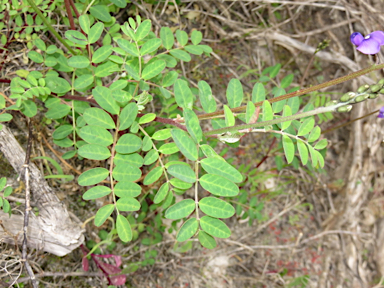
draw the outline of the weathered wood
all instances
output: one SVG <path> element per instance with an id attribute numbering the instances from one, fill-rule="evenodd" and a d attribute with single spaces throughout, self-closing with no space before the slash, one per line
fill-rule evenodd
<path id="1" fill-rule="evenodd" d="M 59 256 L 63 256 L 75 249 L 84 241 L 84 235 L 79 223 L 76 223 L 70 216 L 64 204 L 58 198 L 52 189 L 47 183 L 36 166 L 32 162 L 30 165 L 30 182 L 33 199 L 35 205 L 39 210 L 39 216 L 32 215 L 29 220 L 28 237 L 28 245 L 29 247 L 43 250 Z M 0 150 L 8 160 L 15 170 L 19 174 L 25 160 L 25 152 L 8 128 L 4 126 L 0 133 Z M 0 241 L 8 243 L 14 243 L 14 237 L 11 235 L 16 235 L 19 246 L 22 242 L 23 217 L 19 215 L 12 215 L 10 219 L 7 214 L 0 213 L 0 219 L 6 230 L 5 232 L 0 224 Z"/>

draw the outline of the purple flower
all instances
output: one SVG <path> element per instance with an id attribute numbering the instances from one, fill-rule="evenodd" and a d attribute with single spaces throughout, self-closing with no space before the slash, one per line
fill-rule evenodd
<path id="1" fill-rule="evenodd" d="M 378 118 L 384 118 L 384 106 L 380 108 Z"/>
<path id="2" fill-rule="evenodd" d="M 372 54 L 370 55 L 377 54 L 380 50 L 380 46 L 384 44 L 384 32 L 382 31 L 375 31 L 365 37 L 363 37 L 361 33 L 357 32 L 352 33 L 350 37 L 351 42 L 355 45 L 358 46 L 357 50 L 365 54 Z"/>

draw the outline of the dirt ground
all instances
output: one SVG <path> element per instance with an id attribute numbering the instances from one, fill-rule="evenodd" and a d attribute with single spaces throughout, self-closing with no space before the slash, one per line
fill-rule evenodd
<path id="1" fill-rule="evenodd" d="M 126 287 L 167 287 L 217 288 L 226 287 L 384 287 L 379 284 L 384 273 L 384 200 L 383 121 L 372 115 L 350 123 L 354 119 L 361 117 L 381 107 L 384 101 L 380 98 L 355 106 L 350 113 L 334 114 L 334 119 L 320 124 L 330 142 L 324 172 L 313 172 L 305 167 L 276 169 L 274 155 L 282 152 L 272 145 L 272 136 L 248 136 L 243 139 L 239 149 L 227 153 L 239 165 L 249 165 L 258 178 L 241 188 L 265 201 L 261 219 L 250 226 L 248 221 L 232 217 L 227 223 L 233 232 L 231 238 L 218 240 L 218 248 L 211 250 L 204 249 L 195 241 L 186 253 L 174 249 L 175 235 L 164 232 L 162 241 L 153 246 L 140 244 L 145 234 L 128 246 L 117 245 L 112 254 L 123 255 L 123 263 L 136 263 L 145 259 L 145 251 L 157 250 L 156 263 L 141 267 L 128 275 Z M 294 83 L 305 88 L 370 66 L 376 59 L 358 53 L 348 39 L 350 34 L 357 31 L 363 34 L 384 29 L 384 6 L 381 0 L 363 1 L 329 0 L 319 1 L 223 0 L 193 1 L 182 0 L 175 8 L 175 0 L 168 0 L 153 4 L 130 0 L 136 7 L 129 6 L 117 16 L 121 23 L 136 13 L 152 20 L 157 34 L 161 26 L 180 28 L 188 32 L 195 28 L 203 33 L 203 43 L 211 46 L 214 52 L 211 57 L 198 57 L 178 68 L 195 84 L 201 79 L 209 82 L 217 100 L 224 101 L 225 88 L 231 78 L 240 78 L 246 93 L 251 93 L 254 81 L 263 68 L 280 63 L 282 67 L 281 78 L 290 73 L 295 74 Z M 91 264 L 91 272 L 83 272 L 81 264 L 82 252 L 78 249 L 62 258 L 39 252 L 31 252 L 30 258 L 34 268 L 44 274 L 40 283 L 45 287 L 107 287 L 107 282 Z M 85 206 L 79 206 L 79 191 L 74 182 L 57 188 L 71 211 L 84 221 L 92 215 Z M 383 73 L 376 73 L 323 90 L 321 94 L 336 99 L 346 92 L 356 90 L 361 84 L 371 84 L 383 77 Z M 318 44 L 329 39 L 329 46 L 311 58 Z M 3 253 L 11 260 L 13 247 L 2 244 Z M 87 228 L 86 238 L 95 240 L 98 233 Z M 29 287 L 24 272 L 19 279 L 20 287 Z M 16 57 L 8 64 L 8 68 L 22 60 Z M 15 263 L 11 268 L 17 273 L 21 263 Z M 314 101 L 316 95 L 308 95 L 308 101 Z M 270 156 L 257 168 L 265 155 Z M 0 277 L 6 276 L 4 268 L 0 273 Z M 23 129 L 21 124 L 14 128 Z"/>

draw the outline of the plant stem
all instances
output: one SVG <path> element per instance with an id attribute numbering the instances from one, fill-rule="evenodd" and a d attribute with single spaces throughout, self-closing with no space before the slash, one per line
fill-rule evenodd
<path id="1" fill-rule="evenodd" d="M 272 103 L 288 99 L 294 97 L 303 95 L 312 92 L 328 87 L 339 84 L 366 74 L 376 70 L 384 69 L 384 63 L 377 65 L 372 65 L 372 66 L 335 79 L 307 88 L 301 89 L 297 91 L 276 97 L 268 100 L 271 104 Z M 200 115 L 198 115 L 199 120 L 215 118 L 213 116 L 223 115 L 225 111 L 219 111 Z M 231 111 L 236 113 L 237 112 L 241 112 L 246 110 L 246 105 L 240 107 L 232 108 Z M 253 104 L 257 107 L 262 105 L 264 101 L 260 101 Z"/>

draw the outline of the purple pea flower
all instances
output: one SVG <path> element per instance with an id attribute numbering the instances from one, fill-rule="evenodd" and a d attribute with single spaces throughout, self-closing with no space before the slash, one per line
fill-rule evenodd
<path id="1" fill-rule="evenodd" d="M 378 118 L 384 118 L 384 106 L 380 108 Z"/>
<path id="2" fill-rule="evenodd" d="M 361 33 L 357 32 L 352 33 L 350 37 L 351 42 L 355 45 L 357 46 L 357 50 L 364 54 L 370 54 L 372 55 L 377 54 L 380 50 L 380 46 L 384 44 L 384 32 L 382 31 L 375 31 L 364 37 L 363 37 Z"/>

